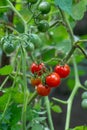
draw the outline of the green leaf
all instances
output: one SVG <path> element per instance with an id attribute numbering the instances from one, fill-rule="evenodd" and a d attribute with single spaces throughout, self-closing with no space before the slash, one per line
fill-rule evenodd
<path id="1" fill-rule="evenodd" d="M 47 46 L 43 48 L 45 49 L 41 50 L 42 52 L 41 56 L 42 54 L 42 58 L 44 61 L 48 61 L 50 57 L 55 57 L 55 51 L 56 51 L 55 47 L 49 46 Z"/>
<path id="2" fill-rule="evenodd" d="M 44 130 L 43 126 L 40 124 L 34 124 L 31 130 Z"/>
<path id="3" fill-rule="evenodd" d="M 72 0 L 55 0 L 55 4 L 61 8 L 59 9 L 63 9 L 61 10 L 65 11 L 70 15 L 72 15 Z"/>
<path id="4" fill-rule="evenodd" d="M 67 129 L 70 130 L 87 130 L 87 126 L 78 126 L 72 129 Z"/>
<path id="5" fill-rule="evenodd" d="M 0 110 L 4 110 L 5 107 L 9 97 L 9 92 L 4 94 L 2 94 L 4 95 L 0 97 Z"/>
<path id="6" fill-rule="evenodd" d="M 62 111 L 61 107 L 58 105 L 54 105 L 53 107 L 52 105 L 52 110 L 57 113 L 61 113 Z"/>
<path id="7" fill-rule="evenodd" d="M 11 130 L 20 130 L 21 128 L 21 126 L 19 125 L 15 125 L 11 127 Z"/>
<path id="8" fill-rule="evenodd" d="M 73 14 L 72 12 L 73 15 L 72 15 L 75 20 L 79 20 L 83 18 L 84 14 L 84 13 L 86 10 L 87 0 L 81 0 L 80 2 L 74 5 L 72 9 L 73 11 L 72 10 Z"/>
<path id="9" fill-rule="evenodd" d="M 7 65 L 1 68 L 0 69 L 0 75 L 7 75 L 12 73 L 13 69 L 14 68 L 10 65 Z"/>
<path id="10" fill-rule="evenodd" d="M 21 120 L 21 114 L 22 108 L 17 106 L 18 105 L 13 103 L 11 107 L 11 121 L 10 122 L 11 126 L 14 126 L 11 128 L 15 128 L 15 130 L 17 129 L 14 127 L 18 127 L 19 128 L 21 126 L 17 125 L 19 126 L 15 125 Z M 16 113 L 17 113 L 17 114 L 16 115 Z"/>

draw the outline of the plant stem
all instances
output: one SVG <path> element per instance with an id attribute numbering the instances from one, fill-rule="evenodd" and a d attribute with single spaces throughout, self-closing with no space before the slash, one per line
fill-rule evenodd
<path id="1" fill-rule="evenodd" d="M 78 71 L 76 62 L 74 56 L 73 57 L 73 61 L 75 74 L 75 85 L 73 90 L 67 102 L 67 113 L 66 117 L 65 130 L 68 130 L 69 129 L 70 119 L 72 106 L 73 100 L 77 92 L 81 85 L 78 74 Z"/>
<path id="2" fill-rule="evenodd" d="M 11 7 L 8 5 L 6 6 L 0 6 L 0 9 L 7 8 Z"/>
<path id="3" fill-rule="evenodd" d="M 78 45 L 76 47 L 81 50 L 81 51 L 87 60 L 87 55 L 84 49 Z"/>
<path id="4" fill-rule="evenodd" d="M 3 87 L 9 78 L 9 76 L 7 76 L 3 82 L 0 87 L 0 91 L 1 91 Z"/>
<path id="5" fill-rule="evenodd" d="M 65 23 L 66 28 L 70 36 L 71 41 L 72 45 L 74 41 L 74 35 L 70 24 L 67 18 L 66 17 L 65 13 L 63 12 L 65 11 L 63 11 L 59 8 L 63 19 Z"/>
<path id="6" fill-rule="evenodd" d="M 27 29 L 27 25 L 26 22 L 22 16 L 16 9 L 13 5 L 9 0 L 6 0 L 10 7 L 17 15 L 20 19 L 24 26 L 25 30 L 25 33 Z"/>
<path id="7" fill-rule="evenodd" d="M 62 61 L 63 63 L 67 63 L 69 59 L 70 59 L 76 48 L 74 44 L 71 49 L 67 55 L 66 55 Z"/>
<path id="8" fill-rule="evenodd" d="M 22 111 L 22 118 L 21 116 L 22 124 L 22 130 L 26 130 L 26 116 L 27 104 L 28 100 L 29 92 L 27 88 L 27 84 L 26 73 L 26 58 L 25 51 L 21 46 L 22 51 L 21 51 L 22 65 L 23 76 L 24 86 L 24 101 Z"/>
<path id="9" fill-rule="evenodd" d="M 66 117 L 65 130 L 68 130 L 69 129 L 70 121 L 71 112 L 73 100 L 79 88 L 82 86 L 79 79 L 78 71 L 77 66 L 74 55 L 73 56 L 73 62 L 75 74 L 75 84 L 74 88 L 67 101 L 67 112 Z M 72 47 L 69 53 L 68 54 L 63 60 L 66 62 L 70 59 L 71 55 L 74 53 L 76 46 L 76 44 L 79 42 L 75 42 L 74 37 L 74 35 L 72 29 L 68 20 L 66 17 L 64 12 L 60 9 L 61 14 L 64 21 L 66 25 L 66 28 L 70 36 L 71 42 Z"/>
<path id="10" fill-rule="evenodd" d="M 54 128 L 51 115 L 50 105 L 49 100 L 47 95 L 44 99 L 45 99 L 45 103 L 47 111 L 49 124 L 50 128 L 50 130 L 54 130 Z"/>
<path id="11" fill-rule="evenodd" d="M 38 95 L 36 91 L 35 91 L 29 99 L 28 102 L 28 106 Z"/>

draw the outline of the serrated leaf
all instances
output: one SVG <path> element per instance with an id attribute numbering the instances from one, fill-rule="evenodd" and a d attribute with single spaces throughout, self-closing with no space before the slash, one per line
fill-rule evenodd
<path id="1" fill-rule="evenodd" d="M 31 130 L 44 130 L 43 126 L 40 124 L 34 124 Z"/>
<path id="2" fill-rule="evenodd" d="M 53 107 L 52 105 L 52 110 L 57 113 L 61 113 L 62 111 L 61 107 L 58 105 L 54 105 Z"/>
<path id="3" fill-rule="evenodd" d="M 61 8 L 59 9 L 63 9 L 61 10 L 65 11 L 70 15 L 72 15 L 72 0 L 55 0 L 55 4 Z"/>
<path id="4" fill-rule="evenodd" d="M 0 69 L 0 75 L 8 75 L 12 73 L 13 69 L 14 68 L 10 65 L 7 65 L 1 68 Z"/>
<path id="5" fill-rule="evenodd" d="M 84 14 L 85 10 L 86 12 L 87 0 L 81 0 L 80 2 L 74 5 L 72 9 L 73 11 L 72 10 L 73 14 L 72 12 L 73 15 L 72 15 L 75 20 L 79 20 L 83 18 Z"/>

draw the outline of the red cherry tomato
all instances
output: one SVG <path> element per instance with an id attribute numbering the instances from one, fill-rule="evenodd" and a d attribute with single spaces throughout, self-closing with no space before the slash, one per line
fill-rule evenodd
<path id="1" fill-rule="evenodd" d="M 66 63 L 64 66 L 58 65 L 54 68 L 54 71 L 59 74 L 60 77 L 62 78 L 66 78 L 70 73 L 70 68 Z"/>
<path id="2" fill-rule="evenodd" d="M 38 74 L 39 76 L 42 75 L 43 72 L 45 72 L 45 68 L 46 70 L 44 63 L 40 63 L 38 66 L 38 71 L 39 69 Z"/>
<path id="3" fill-rule="evenodd" d="M 45 67 L 44 63 L 40 63 L 40 64 L 33 63 L 31 66 L 31 72 L 34 74 L 35 73 L 40 76 L 44 71 L 45 73 Z"/>
<path id="4" fill-rule="evenodd" d="M 42 96 L 46 96 L 49 95 L 49 94 L 51 90 L 49 87 L 42 85 L 44 84 L 39 84 L 36 89 L 37 93 Z"/>
<path id="5" fill-rule="evenodd" d="M 31 84 L 34 86 L 39 85 L 41 83 L 41 79 L 39 77 L 37 78 L 31 78 Z"/>
<path id="6" fill-rule="evenodd" d="M 31 71 L 33 74 L 37 72 L 38 72 L 38 65 L 36 63 L 32 63 L 31 67 Z"/>
<path id="7" fill-rule="evenodd" d="M 50 87 L 55 87 L 59 86 L 61 81 L 60 77 L 56 72 L 52 72 L 51 74 L 46 77 L 46 84 Z"/>

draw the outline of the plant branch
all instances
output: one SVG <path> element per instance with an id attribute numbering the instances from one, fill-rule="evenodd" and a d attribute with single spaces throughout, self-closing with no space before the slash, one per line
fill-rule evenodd
<path id="1" fill-rule="evenodd" d="M 76 47 L 81 50 L 81 51 L 87 60 L 87 54 L 85 50 L 81 47 L 78 45 Z"/>
<path id="2" fill-rule="evenodd" d="M 85 39 L 83 40 L 79 40 L 73 43 L 72 47 L 68 54 L 66 55 L 62 61 L 64 63 L 68 62 L 68 61 L 71 57 L 76 49 L 77 48 L 79 48 L 82 52 L 84 55 L 86 59 L 87 57 L 87 55 L 84 49 L 77 44 L 79 44 L 83 42 L 87 42 L 87 40 Z"/>
<path id="3" fill-rule="evenodd" d="M 74 41 L 74 35 L 70 24 L 67 18 L 66 17 L 65 13 L 63 12 L 65 11 L 63 11 L 59 8 L 60 11 L 63 19 L 65 23 L 65 28 L 66 26 L 67 32 L 68 32 L 70 36 L 71 41 L 72 45 Z"/>
<path id="4" fill-rule="evenodd" d="M 29 96 L 28 105 L 38 96 L 38 95 L 37 91 L 35 91 L 31 96 L 30 98 Z"/>
<path id="5" fill-rule="evenodd" d="M 67 113 L 66 117 L 65 130 L 68 130 L 69 129 L 70 119 L 72 106 L 73 100 L 79 88 L 82 86 L 79 79 L 78 71 L 76 62 L 74 56 L 73 57 L 73 62 L 75 74 L 75 85 L 73 90 L 70 96 L 69 97 L 67 107 Z"/>
<path id="6" fill-rule="evenodd" d="M 21 116 L 22 120 L 21 118 L 22 122 L 22 130 L 26 130 L 26 116 L 27 104 L 28 100 L 29 92 L 27 88 L 27 84 L 26 71 L 26 57 L 24 48 L 21 46 L 21 54 L 22 68 L 23 75 L 24 87 L 24 99 L 22 111 L 22 118 Z"/>
<path id="7" fill-rule="evenodd" d="M 67 101 L 61 100 L 57 98 L 53 98 L 55 97 L 51 98 L 55 101 L 56 101 L 63 104 L 67 104 Z"/>
<path id="8" fill-rule="evenodd" d="M 47 95 L 45 98 L 45 103 L 47 111 L 49 124 L 50 128 L 50 130 L 54 130 L 54 128 L 51 115 L 50 105 L 49 100 Z"/>
<path id="9" fill-rule="evenodd" d="M 1 91 L 3 87 L 9 78 L 9 76 L 7 76 L 3 82 L 0 87 L 0 91 Z"/>

